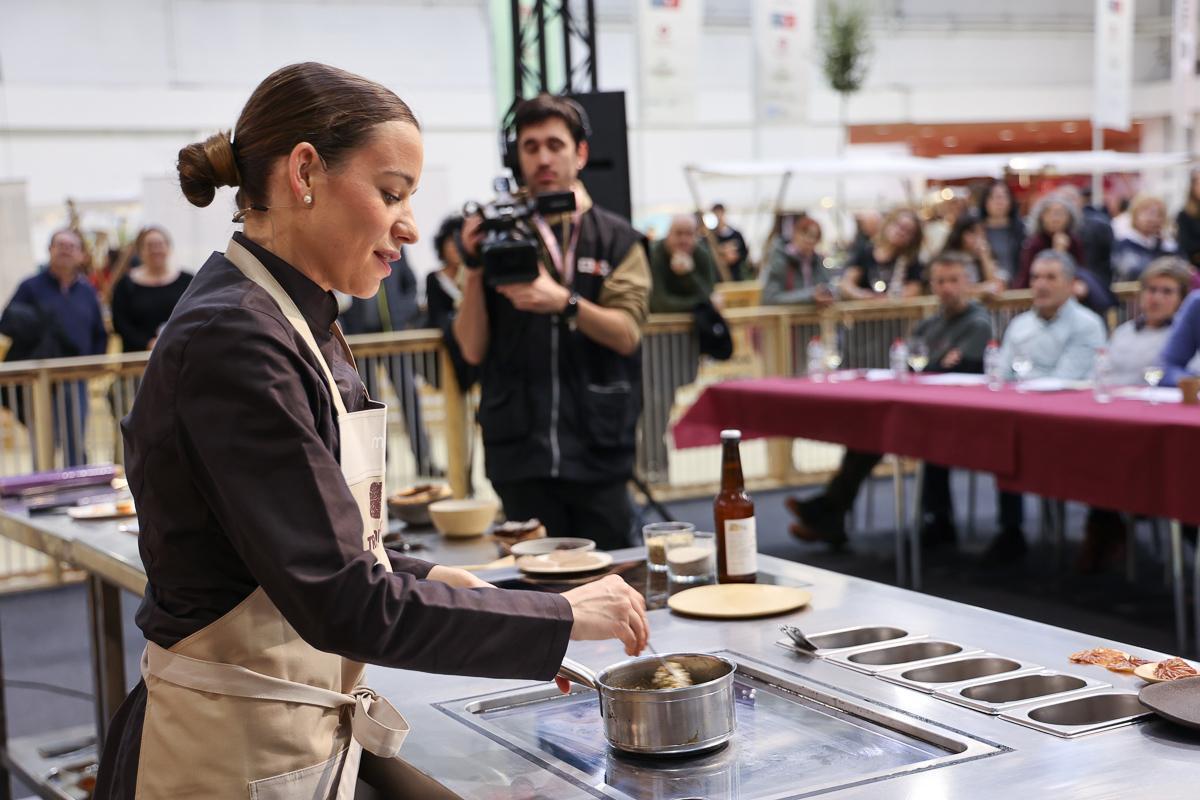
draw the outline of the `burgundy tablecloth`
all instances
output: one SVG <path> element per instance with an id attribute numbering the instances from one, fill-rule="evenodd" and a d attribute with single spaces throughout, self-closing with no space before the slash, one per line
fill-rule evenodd
<path id="1" fill-rule="evenodd" d="M 774 378 L 726 382 L 709 387 L 673 429 L 677 448 L 716 444 L 722 428 L 740 428 L 745 438 L 784 436 L 835 442 L 855 449 L 898 454 L 941 464 L 995 473 L 1002 487 L 1137 513 L 1200 522 L 1200 487 L 1192 483 L 1192 466 L 1200 451 L 1200 407 L 1171 404 L 1152 406 L 1144 402 L 1118 399 L 1108 404 L 1095 403 L 1090 392 L 1019 393 L 1009 386 L 997 393 L 982 387 L 927 386 L 914 383 L 852 381 L 816 384 L 805 379 Z"/>

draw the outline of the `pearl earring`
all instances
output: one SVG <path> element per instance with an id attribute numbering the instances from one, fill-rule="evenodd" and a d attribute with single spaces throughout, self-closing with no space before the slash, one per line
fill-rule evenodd
<path id="1" fill-rule="evenodd" d="M 313 201 L 313 198 L 311 194 L 306 194 L 303 198 L 303 202 L 307 205 L 311 205 Z"/>

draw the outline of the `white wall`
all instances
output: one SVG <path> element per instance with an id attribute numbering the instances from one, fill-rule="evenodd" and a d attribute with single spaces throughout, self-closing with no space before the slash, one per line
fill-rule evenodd
<path id="1" fill-rule="evenodd" d="M 425 126 L 427 176 L 416 202 L 425 234 L 468 198 L 484 199 L 497 164 L 490 25 L 486 0 L 104 0 L 0 0 L 0 180 L 25 180 L 31 212 L 31 249 L 38 255 L 66 196 L 77 198 L 83 207 L 132 208 L 130 223 L 171 220 L 182 264 L 194 266 L 222 242 L 229 202 L 198 213 L 172 198 L 173 165 L 178 148 L 233 123 L 252 87 L 269 71 L 285 63 L 314 58 L 358 71 L 391 87 L 412 105 Z M 1084 118 L 1090 113 L 1092 49 L 1089 3 L 1079 0 L 1029 0 L 985 7 L 948 0 L 875 0 L 873 59 L 866 86 L 848 106 L 851 123 L 950 122 Z M 646 130 L 639 125 L 635 49 L 630 0 L 599 0 L 598 58 L 601 88 L 627 91 L 635 214 L 682 208 L 690 202 L 681 166 L 698 160 L 791 157 L 833 153 L 839 139 L 836 96 L 825 88 L 813 54 L 807 125 L 758 128 L 753 124 L 753 69 L 748 0 L 708 0 L 700 70 L 697 76 L 698 120 Z M 1166 117 L 1171 96 L 1161 60 L 1161 44 L 1170 29 L 1152 3 L 1139 3 L 1135 56 L 1134 114 L 1148 118 Z M 773 189 L 768 181 L 705 183 L 704 196 L 747 209 Z M 846 185 L 849 199 L 873 203 L 900 196 L 902 186 L 863 179 Z M 831 180 L 793 185 L 788 201 L 809 206 L 834 191 Z M 433 264 L 428 235 L 412 255 L 419 270 Z M 0 287 L 8 273 L 25 273 L 29 264 L 0 263 Z"/>

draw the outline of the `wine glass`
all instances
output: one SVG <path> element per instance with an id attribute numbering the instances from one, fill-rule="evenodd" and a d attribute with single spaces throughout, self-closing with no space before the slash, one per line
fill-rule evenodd
<path id="1" fill-rule="evenodd" d="M 1033 363 L 1032 358 L 1028 350 L 1024 348 L 1017 348 L 1014 353 L 1011 367 L 1017 379 L 1017 391 L 1023 391 L 1022 386 L 1023 382 L 1033 369 Z"/>
<path id="2" fill-rule="evenodd" d="M 910 344 L 908 351 L 908 365 L 919 375 L 928 366 L 929 360 L 929 352 L 927 344 L 922 339 L 916 338 Z"/>
<path id="3" fill-rule="evenodd" d="M 836 374 L 842 363 L 843 359 L 839 343 L 835 338 L 826 350 L 824 356 L 824 365 L 830 382 L 836 381 Z"/>
<path id="4" fill-rule="evenodd" d="M 1145 382 L 1150 386 L 1150 402 L 1152 405 L 1158 402 L 1155 391 L 1164 376 L 1164 369 L 1161 365 L 1153 364 L 1144 368 L 1143 375 Z"/>

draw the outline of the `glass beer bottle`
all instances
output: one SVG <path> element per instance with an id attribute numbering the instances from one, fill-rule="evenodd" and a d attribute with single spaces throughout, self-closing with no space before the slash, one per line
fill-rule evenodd
<path id="1" fill-rule="evenodd" d="M 757 581 L 757 555 L 756 524 L 753 501 L 745 492 L 739 446 L 742 432 L 736 430 L 725 430 L 721 432 L 722 450 L 722 473 L 720 490 L 714 501 L 714 513 L 717 545 L 718 583 L 753 583 Z"/>

